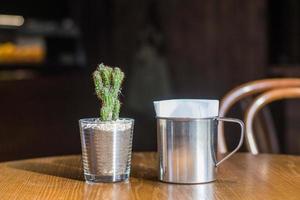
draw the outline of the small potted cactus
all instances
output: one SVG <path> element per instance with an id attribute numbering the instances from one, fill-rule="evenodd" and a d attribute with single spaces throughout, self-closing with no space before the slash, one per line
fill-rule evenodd
<path id="1" fill-rule="evenodd" d="M 92 118 L 80 119 L 79 122 L 81 138 L 83 167 L 85 179 L 88 183 L 107 182 L 114 182 L 126 180 L 129 178 L 130 171 L 132 144 L 132 139 L 134 120 L 127 118 L 119 118 L 121 104 L 119 98 L 121 92 L 121 88 L 124 77 L 124 73 L 117 67 L 114 68 L 100 64 L 93 73 L 93 77 L 95 88 L 95 92 L 101 104 L 100 112 L 100 116 L 96 118 Z"/>

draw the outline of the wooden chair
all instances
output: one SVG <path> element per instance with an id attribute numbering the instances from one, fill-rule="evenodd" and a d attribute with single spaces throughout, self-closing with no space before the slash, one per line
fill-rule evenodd
<path id="1" fill-rule="evenodd" d="M 253 154 L 257 154 L 260 152 L 258 146 L 257 147 L 257 142 L 254 136 L 253 126 L 253 122 L 255 117 L 257 114 L 263 107 L 272 102 L 283 99 L 300 98 L 300 87 L 293 87 L 289 88 L 284 88 L 271 90 L 264 93 L 257 97 L 253 102 L 248 108 L 245 115 L 246 133 L 246 140 L 248 148 L 249 151 Z"/>
<path id="2" fill-rule="evenodd" d="M 219 117 L 225 117 L 229 110 L 238 102 L 247 98 L 251 97 L 253 98 L 259 94 L 270 90 L 287 88 L 294 87 L 300 87 L 300 79 L 294 78 L 276 78 L 274 79 L 266 79 L 249 82 L 235 88 L 225 95 L 223 99 L 221 100 L 221 104 L 219 113 Z M 264 127 L 261 119 L 256 121 L 260 122 L 260 126 L 257 126 L 258 132 L 263 133 L 267 129 L 270 134 L 272 139 L 271 143 L 273 144 L 273 148 L 275 152 L 279 150 L 276 144 L 276 140 L 274 136 L 275 134 L 275 130 L 271 123 L 271 118 L 270 113 L 266 111 L 259 117 L 263 119 L 267 122 Z M 219 134 L 218 148 L 221 153 L 227 153 L 228 151 L 224 135 L 224 127 L 222 123 L 221 123 L 218 130 Z M 246 138 L 246 142 L 248 145 L 248 136 Z M 252 123 L 255 115 L 256 117 L 256 113 L 253 116 Z M 246 127 L 246 135 L 248 134 Z M 263 134 L 259 134 L 260 137 Z M 250 151 L 250 144 L 249 146 L 248 146 Z M 253 125 L 250 126 L 253 128 Z M 247 128 L 247 123 L 246 126 Z"/>

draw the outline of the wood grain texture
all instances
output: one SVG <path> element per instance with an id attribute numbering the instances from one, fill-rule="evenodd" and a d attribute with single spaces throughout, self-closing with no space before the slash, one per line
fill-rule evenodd
<path id="1" fill-rule="evenodd" d="M 218 170 L 218 180 L 214 183 L 194 185 L 182 185 L 162 183 L 157 181 L 157 167 L 156 153 L 134 153 L 132 163 L 132 174 L 129 182 L 125 182 L 112 184 L 98 184 L 92 185 L 84 183 L 80 156 L 66 156 L 34 159 L 18 161 L 8 162 L 0 164 L 0 194 L 1 200 L 12 199 L 56 199 L 119 199 L 176 199 L 245 199 L 299 199 L 300 195 L 300 157 L 294 156 L 260 154 L 256 156 L 244 153 L 237 154 L 230 160 L 221 165 Z"/>

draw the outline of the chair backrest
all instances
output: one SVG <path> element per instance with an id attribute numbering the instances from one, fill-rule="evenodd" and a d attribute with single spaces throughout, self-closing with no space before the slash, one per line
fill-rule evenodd
<path id="1" fill-rule="evenodd" d="M 219 117 L 225 117 L 229 110 L 238 102 L 246 98 L 247 97 L 252 97 L 260 93 L 265 92 L 269 90 L 276 89 L 291 87 L 300 87 L 300 79 L 296 78 L 276 78 L 272 79 L 268 79 L 258 80 L 246 83 L 239 86 L 227 93 L 221 101 L 221 104 L 219 113 Z M 222 123 L 219 125 L 218 136 L 218 148 L 221 153 L 225 153 L 228 152 L 224 134 L 224 127 Z"/>
<path id="2" fill-rule="evenodd" d="M 289 88 L 284 88 L 271 90 L 264 93 L 257 97 L 253 102 L 248 108 L 245 115 L 246 133 L 246 143 L 250 152 L 253 154 L 257 154 L 260 152 L 255 137 L 254 138 L 253 123 L 254 119 L 257 114 L 263 107 L 272 102 L 283 99 L 300 98 L 300 87 L 293 87 Z"/>

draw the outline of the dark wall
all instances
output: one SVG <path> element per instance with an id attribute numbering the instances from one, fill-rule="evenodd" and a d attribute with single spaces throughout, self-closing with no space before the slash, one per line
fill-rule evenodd
<path id="1" fill-rule="evenodd" d="M 0 135 L 1 140 L 0 151 L 0 161 L 6 160 L 26 158 L 49 155 L 70 154 L 80 152 L 80 140 L 78 128 L 78 119 L 97 115 L 97 102 L 93 95 L 92 85 L 90 83 L 88 74 L 83 71 L 68 71 L 68 73 L 64 73 L 40 76 L 29 80 L 7 81 L 0 81 L 0 87 L 1 95 L 0 102 L 1 118 Z"/>
<path id="2" fill-rule="evenodd" d="M 271 64 L 274 65 L 286 64 L 287 65 L 298 65 L 300 62 L 300 11 L 300 2 L 293 0 L 286 0 L 284 1 L 270 1 L 268 9 L 269 17 L 269 21 L 268 25 L 269 33 L 269 58 Z"/>
<path id="3" fill-rule="evenodd" d="M 232 87 L 243 82 L 264 76 L 267 59 L 266 23 L 267 18 L 265 1 L 255 0 L 242 2 L 234 0 L 230 0 L 225 2 L 204 0 L 198 1 L 191 0 L 185 1 L 156 1 L 152 0 L 140 1 L 100 1 L 96 3 L 92 0 L 83 2 L 82 26 L 86 41 L 89 59 L 92 65 L 102 61 L 114 65 L 120 65 L 130 74 L 126 76 L 130 79 L 132 68 L 136 55 L 146 43 L 151 43 L 151 39 L 159 34 L 160 40 L 152 45 L 167 62 L 167 69 L 171 76 L 173 93 L 174 97 L 200 97 L 198 96 L 219 98 Z M 155 29 L 152 33 L 148 30 Z"/>
<path id="4" fill-rule="evenodd" d="M 25 18 L 30 17 L 28 18 L 50 19 L 54 19 L 59 20 L 64 17 L 68 17 L 70 12 L 69 0 L 63 0 L 57 1 L 45 0 L 41 1 L 37 0 L 28 0 L 24 1 L 20 0 L 0 0 L 0 13 L 3 14 L 12 14 L 21 15 L 25 17 Z"/>

